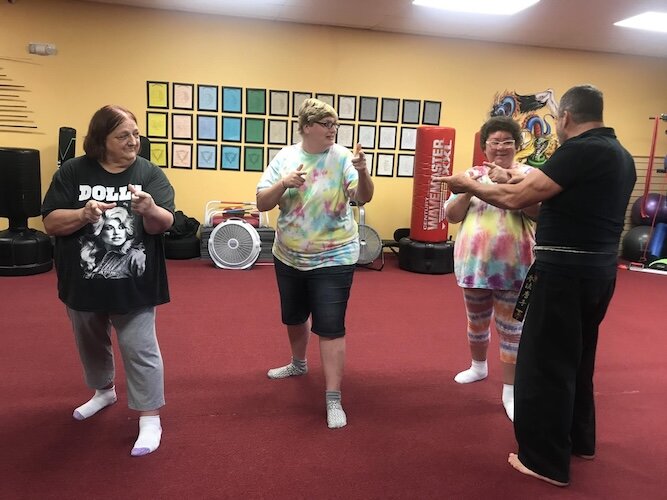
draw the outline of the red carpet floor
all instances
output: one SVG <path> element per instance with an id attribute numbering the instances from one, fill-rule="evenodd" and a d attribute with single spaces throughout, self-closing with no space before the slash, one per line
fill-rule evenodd
<path id="1" fill-rule="evenodd" d="M 515 472 L 506 462 L 508 453 L 516 450 L 512 428 L 500 401 L 502 386 L 495 334 L 489 356 L 490 376 L 486 381 L 464 386 L 453 383 L 453 375 L 469 364 L 462 299 L 453 275 L 423 275 L 401 271 L 391 257 L 383 271 L 357 270 L 348 315 L 348 359 L 342 397 L 350 425 L 337 431 L 326 428 L 322 374 L 316 340 L 309 346 L 310 375 L 295 380 L 269 381 L 265 370 L 289 360 L 286 335 L 279 321 L 278 299 L 272 266 L 258 266 L 246 271 L 218 270 L 205 261 L 169 261 L 172 302 L 158 309 L 158 333 L 165 362 L 167 406 L 162 411 L 163 440 L 158 452 L 140 459 L 128 456 L 137 432 L 137 414 L 127 409 L 122 365 L 118 366 L 118 403 L 85 422 L 72 420 L 71 411 L 88 398 L 63 305 L 57 299 L 54 272 L 24 277 L 0 277 L 0 499 L 196 499 L 203 498 L 292 499 L 667 499 L 665 471 L 667 395 L 665 276 L 620 271 L 617 292 L 601 333 L 596 380 L 599 444 L 595 461 L 572 460 L 572 486 L 562 490 Z"/>

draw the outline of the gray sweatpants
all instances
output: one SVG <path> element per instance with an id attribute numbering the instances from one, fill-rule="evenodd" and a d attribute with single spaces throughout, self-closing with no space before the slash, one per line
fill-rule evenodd
<path id="1" fill-rule="evenodd" d="M 156 335 L 155 324 L 155 307 L 147 307 L 125 314 L 115 314 L 78 311 L 67 307 L 67 312 L 72 324 L 76 343 L 83 368 L 86 384 L 93 389 L 101 389 L 114 382 L 115 368 L 111 337 L 111 326 L 116 330 L 119 348 L 126 373 L 129 408 L 138 411 L 150 411 L 158 409 L 165 404 L 164 393 L 164 376 L 163 363 Z"/>

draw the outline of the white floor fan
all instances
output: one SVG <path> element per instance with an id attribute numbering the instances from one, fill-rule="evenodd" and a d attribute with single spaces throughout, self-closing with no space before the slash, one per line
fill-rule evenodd
<path id="1" fill-rule="evenodd" d="M 256 229 L 249 223 L 237 218 L 230 218 L 216 226 L 211 233 L 208 242 L 209 253 L 215 265 L 223 269 L 247 269 L 255 263 L 261 251 L 260 237 Z"/>
<path id="2" fill-rule="evenodd" d="M 360 253 L 357 265 L 367 267 L 374 270 L 381 270 L 384 265 L 384 256 L 382 240 L 374 229 L 365 224 L 365 210 L 363 206 L 352 202 L 352 205 L 357 206 L 359 216 L 358 229 L 359 233 Z M 380 266 L 373 265 L 380 258 Z"/>

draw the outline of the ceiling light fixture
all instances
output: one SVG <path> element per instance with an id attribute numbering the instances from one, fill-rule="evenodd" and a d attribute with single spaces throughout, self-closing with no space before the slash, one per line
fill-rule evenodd
<path id="1" fill-rule="evenodd" d="M 650 11 L 631 17 L 615 23 L 613 25 L 618 26 L 667 33 L 667 12 L 661 12 Z"/>
<path id="2" fill-rule="evenodd" d="M 429 7 L 452 11 L 492 15 L 512 15 L 533 5 L 539 2 L 539 0 L 440 0 L 413 0 L 414 5 Z"/>

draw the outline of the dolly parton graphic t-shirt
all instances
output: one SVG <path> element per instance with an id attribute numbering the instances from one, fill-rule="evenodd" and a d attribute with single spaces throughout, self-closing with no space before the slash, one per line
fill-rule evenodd
<path id="1" fill-rule="evenodd" d="M 72 309 L 84 311 L 101 311 L 124 313 L 137 308 L 161 304 L 169 301 L 169 296 L 164 255 L 163 235 L 150 235 L 144 231 L 142 218 L 131 211 L 131 195 L 127 184 L 132 184 L 151 195 L 158 206 L 174 212 L 174 191 L 164 173 L 145 159 L 138 157 L 133 165 L 118 173 L 109 173 L 95 160 L 83 156 L 66 161 L 55 174 L 42 206 L 42 215 L 46 216 L 55 209 L 80 209 L 91 199 L 106 203 L 115 203 L 116 207 L 107 210 L 97 223 L 87 225 L 70 235 L 56 237 L 55 262 L 58 275 L 59 298 Z"/>

